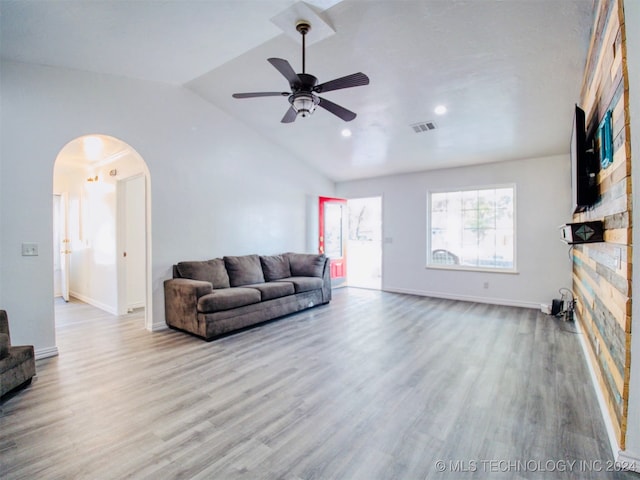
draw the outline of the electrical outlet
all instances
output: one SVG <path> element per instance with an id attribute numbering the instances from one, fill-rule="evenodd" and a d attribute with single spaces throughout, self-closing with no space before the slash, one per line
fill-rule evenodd
<path id="1" fill-rule="evenodd" d="M 484 289 L 488 289 L 489 287 L 489 282 L 484 282 L 483 287 Z"/>
<path id="2" fill-rule="evenodd" d="M 39 255 L 38 250 L 38 244 L 36 243 L 23 243 L 22 246 L 22 256 L 37 256 Z"/>

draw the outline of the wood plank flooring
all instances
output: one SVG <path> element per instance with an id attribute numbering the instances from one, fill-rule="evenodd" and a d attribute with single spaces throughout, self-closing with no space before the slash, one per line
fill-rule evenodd
<path id="1" fill-rule="evenodd" d="M 145 332 L 140 312 L 117 318 L 79 302 L 57 304 L 57 339 L 60 356 L 37 361 L 37 375 L 31 386 L 0 404 L 0 479 L 13 479 L 433 479 L 448 478 L 563 479 L 640 479 L 637 474 L 613 471 L 610 448 L 574 326 L 532 310 L 435 299 L 349 288 L 335 290 L 332 304 L 312 309 L 209 343 L 174 330 Z"/>

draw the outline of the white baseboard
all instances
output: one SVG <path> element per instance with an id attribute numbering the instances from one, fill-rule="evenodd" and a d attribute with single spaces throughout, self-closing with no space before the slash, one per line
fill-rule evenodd
<path id="1" fill-rule="evenodd" d="M 640 454 L 634 454 L 628 451 L 620 451 L 616 459 L 617 464 L 623 468 L 632 471 L 640 473 Z"/>
<path id="2" fill-rule="evenodd" d="M 94 299 L 78 293 L 76 292 L 70 291 L 70 296 L 74 297 L 83 302 L 98 308 L 107 312 L 113 315 L 118 315 L 117 308 L 114 308 L 110 305 L 105 304 Z"/>
<path id="3" fill-rule="evenodd" d="M 165 330 L 169 328 L 167 324 L 163 322 L 161 323 L 152 323 L 151 330 L 153 332 L 158 331 Z"/>
<path id="4" fill-rule="evenodd" d="M 58 348 L 54 346 L 55 347 L 49 347 L 37 349 L 36 348 L 34 352 L 35 356 L 35 359 L 38 360 L 46 358 L 58 356 L 59 354 Z"/>
<path id="5" fill-rule="evenodd" d="M 536 309 L 540 309 L 540 302 L 518 301 L 499 298 L 470 296 L 466 295 L 454 294 L 439 292 L 422 291 L 409 289 L 389 287 L 383 287 L 382 290 L 387 292 L 400 293 L 446 299 L 489 304 L 519 307 Z"/>
<path id="6" fill-rule="evenodd" d="M 127 304 L 127 309 L 129 310 L 133 310 L 146 307 L 145 306 L 145 302 L 143 301 L 139 301 L 141 302 L 135 302 L 128 305 Z"/>

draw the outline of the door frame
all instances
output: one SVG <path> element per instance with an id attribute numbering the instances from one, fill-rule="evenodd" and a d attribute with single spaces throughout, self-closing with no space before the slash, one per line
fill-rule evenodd
<path id="1" fill-rule="evenodd" d="M 58 258 L 60 273 L 60 290 L 61 296 L 65 302 L 69 302 L 69 290 L 70 258 L 67 256 L 71 254 L 70 246 L 68 221 L 69 213 L 69 195 L 68 191 L 63 191 L 59 193 L 53 193 L 53 204 L 57 211 L 54 220 L 58 220 L 54 226 L 54 231 L 57 235 L 56 243 L 54 243 L 54 255 Z M 55 285 L 55 278 L 54 281 L 54 295 L 56 294 Z M 57 196 L 59 201 L 54 200 Z"/>
<path id="2" fill-rule="evenodd" d="M 143 157 L 126 141 L 105 134 L 97 133 L 92 135 L 108 138 L 112 141 L 119 142 L 129 150 L 127 163 L 122 165 L 122 169 L 130 172 L 134 170 L 145 178 L 145 295 L 144 316 L 144 328 L 149 331 L 162 330 L 166 328 L 165 322 L 154 323 L 153 308 L 153 282 L 152 231 L 152 185 L 150 171 Z M 58 170 L 59 166 L 58 162 L 68 146 L 83 139 L 86 135 L 81 135 L 69 141 L 58 153 L 54 162 L 53 173 L 53 181 L 55 189 L 57 175 L 66 175 Z M 119 291 L 120 287 L 118 267 L 116 262 L 116 280 L 118 284 L 116 292 L 117 297 L 116 307 L 118 307 L 120 298 Z M 109 176 L 115 176 L 119 173 L 116 168 L 108 172 Z M 88 165 L 88 159 L 84 157 L 78 160 L 83 165 Z M 104 169 L 107 163 L 103 162 L 98 166 Z M 116 216 L 118 207 L 118 200 L 116 196 Z M 114 240 L 117 249 L 117 231 Z M 51 269 L 53 281 L 53 264 Z M 51 234 L 53 235 L 53 226 Z"/>
<path id="3" fill-rule="evenodd" d="M 330 259 L 330 267 L 332 288 L 346 286 L 347 280 L 347 269 L 346 265 L 347 259 L 348 212 L 347 199 L 342 198 L 319 196 L 319 217 L 318 248 L 320 254 L 326 254 L 325 243 L 325 204 L 339 204 L 342 206 L 341 229 L 342 233 L 341 237 L 342 243 L 341 247 L 342 257 Z M 339 268 L 342 273 L 340 276 L 335 275 Z"/>
<path id="4" fill-rule="evenodd" d="M 384 263 L 384 197 L 381 193 L 376 195 L 371 195 L 354 197 L 348 199 L 349 219 L 351 218 L 351 206 L 349 206 L 349 202 L 367 199 L 379 199 L 380 205 L 380 215 L 379 219 L 380 223 L 379 240 L 379 248 L 380 254 L 379 258 L 380 278 L 380 286 L 375 286 L 353 285 L 358 288 L 367 288 L 371 289 L 382 290 Z M 348 241 L 351 261 L 354 259 L 354 251 L 358 250 L 357 245 L 352 245 L 350 238 Z M 353 261 L 348 270 L 352 273 Z M 349 237 L 351 233 L 351 225 L 349 225 Z M 352 282 L 348 281 L 350 287 Z M 357 259 L 357 254 L 355 256 Z"/>

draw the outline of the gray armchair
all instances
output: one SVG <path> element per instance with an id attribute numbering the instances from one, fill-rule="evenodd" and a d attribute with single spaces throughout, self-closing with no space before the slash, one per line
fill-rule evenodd
<path id="1" fill-rule="evenodd" d="M 11 346 L 8 319 L 7 314 L 5 310 L 0 310 L 0 397 L 24 385 L 28 385 L 31 381 L 36 372 L 35 367 L 35 359 L 33 346 Z"/>

